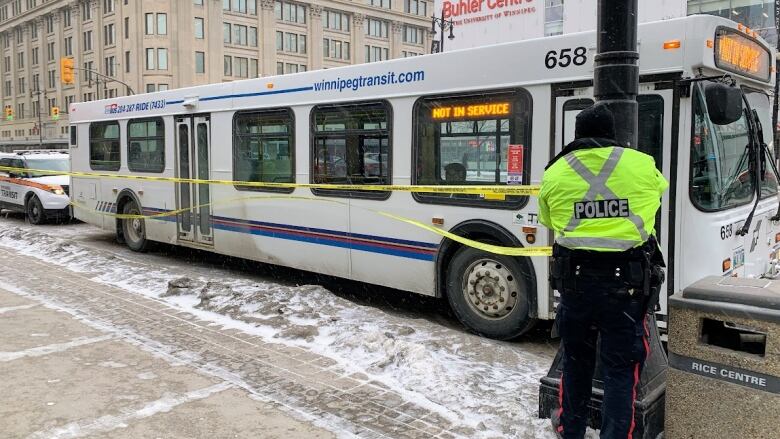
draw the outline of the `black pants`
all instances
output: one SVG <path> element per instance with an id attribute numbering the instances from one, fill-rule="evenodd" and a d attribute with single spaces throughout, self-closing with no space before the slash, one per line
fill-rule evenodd
<path id="1" fill-rule="evenodd" d="M 588 417 L 588 403 L 591 397 L 592 379 L 596 363 L 597 337 L 601 335 L 601 348 L 600 353 L 604 386 L 601 439 L 631 438 L 634 430 L 634 403 L 638 382 L 645 359 L 649 353 L 648 334 L 645 324 L 646 311 L 641 293 L 637 293 L 635 298 L 627 295 L 621 296 L 605 291 L 602 283 L 594 281 L 578 283 L 578 292 L 564 292 L 558 311 L 558 326 L 564 349 L 563 372 L 559 394 L 561 408 L 559 413 L 561 422 L 560 432 L 564 438 L 584 438 Z"/>

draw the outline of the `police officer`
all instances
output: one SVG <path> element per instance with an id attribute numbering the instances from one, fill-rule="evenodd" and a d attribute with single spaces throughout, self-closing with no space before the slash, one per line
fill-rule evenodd
<path id="1" fill-rule="evenodd" d="M 662 194 L 668 185 L 651 156 L 635 150 L 622 147 L 616 142 L 614 117 L 606 106 L 599 103 L 577 115 L 574 141 L 549 163 L 544 173 L 539 196 L 541 222 L 556 233 L 550 277 L 553 287 L 561 293 L 557 324 L 563 347 L 563 370 L 559 392 L 561 408 L 552 414 L 553 425 L 560 438 L 583 438 L 586 429 L 593 374 L 596 362 L 597 340 L 600 335 L 600 354 L 604 387 L 601 438 L 631 438 L 634 428 L 634 401 L 641 370 L 649 348 L 644 320 L 649 306 L 653 306 L 663 280 L 663 261 L 654 236 L 654 225 Z"/>

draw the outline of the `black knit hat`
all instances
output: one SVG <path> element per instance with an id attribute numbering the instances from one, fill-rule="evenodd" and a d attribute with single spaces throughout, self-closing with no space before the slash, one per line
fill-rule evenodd
<path id="1" fill-rule="evenodd" d="M 575 139 L 588 138 L 600 138 L 613 139 L 616 137 L 615 128 L 615 123 L 613 113 L 604 104 L 596 103 L 596 104 L 582 111 L 576 116 L 575 135 Z"/>

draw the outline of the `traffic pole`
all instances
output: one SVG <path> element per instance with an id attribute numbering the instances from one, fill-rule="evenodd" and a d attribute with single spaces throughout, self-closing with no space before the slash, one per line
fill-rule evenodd
<path id="1" fill-rule="evenodd" d="M 638 93 L 639 77 L 637 42 L 638 10 L 638 0 L 599 0 L 597 8 L 597 53 L 594 59 L 594 96 L 598 102 L 602 102 L 611 110 L 615 118 L 616 140 L 625 147 L 637 148 L 638 114 L 638 105 L 636 99 Z"/>

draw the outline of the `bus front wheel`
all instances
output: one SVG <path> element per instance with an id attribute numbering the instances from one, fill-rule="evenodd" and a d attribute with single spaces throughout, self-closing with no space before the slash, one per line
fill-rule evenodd
<path id="1" fill-rule="evenodd" d="M 474 332 L 480 335 L 496 339 L 505 340 L 516 338 L 530 329 L 535 323 L 535 319 L 531 316 L 530 283 L 523 273 L 521 265 L 515 258 L 488 253 L 471 247 L 463 247 L 456 252 L 449 265 L 446 276 L 447 297 L 453 311 L 461 322 Z"/>
<path id="2" fill-rule="evenodd" d="M 146 237 L 145 228 L 145 220 L 139 217 L 131 217 L 141 215 L 141 210 L 134 201 L 130 201 L 123 206 L 122 214 L 131 216 L 122 219 L 122 229 L 124 240 L 129 248 L 134 251 L 141 252 L 145 251 L 148 245 L 148 241 Z"/>

